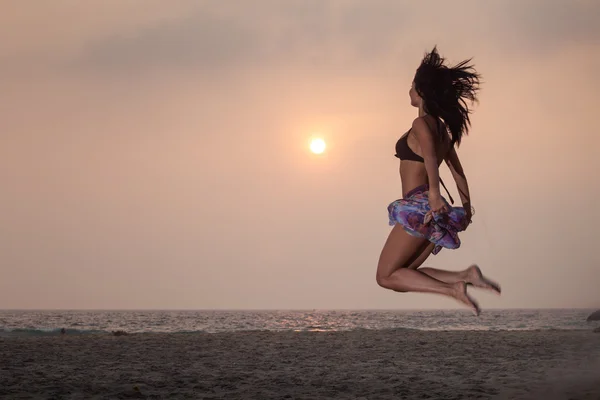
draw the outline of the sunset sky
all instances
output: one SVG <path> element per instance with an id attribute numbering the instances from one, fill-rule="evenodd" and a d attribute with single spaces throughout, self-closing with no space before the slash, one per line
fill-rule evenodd
<path id="1" fill-rule="evenodd" d="M 418 113 L 409 103 L 408 89 L 423 54 L 435 46 L 453 64 L 471 56 L 484 81 L 472 119 L 472 132 L 458 149 L 469 180 L 476 214 L 459 250 L 444 250 L 425 265 L 456 270 L 475 263 L 503 285 L 503 297 L 472 291 L 483 308 L 600 307 L 600 244 L 595 241 L 600 224 L 600 136 L 600 23 L 600 1 L 502 0 L 489 1 L 307 0 L 200 1 L 196 0 L 61 0 L 33 2 L 7 0 L 0 3 L 0 291 L 0 308 L 136 309 L 277 308 L 412 309 L 460 307 L 452 300 L 427 294 L 399 294 L 376 286 L 376 263 L 388 232 L 387 205 L 402 194 L 394 145 Z M 308 140 L 318 135 L 328 143 L 322 155 L 311 154 Z M 457 199 L 448 169 L 443 165 L 440 173 Z"/>

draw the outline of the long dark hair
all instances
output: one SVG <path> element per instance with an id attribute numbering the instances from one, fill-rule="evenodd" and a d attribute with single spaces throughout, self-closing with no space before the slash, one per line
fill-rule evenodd
<path id="1" fill-rule="evenodd" d="M 451 133 L 452 145 L 460 145 L 462 136 L 468 134 L 470 123 L 469 115 L 471 111 L 466 101 L 477 102 L 477 94 L 481 77 L 470 63 L 471 59 L 465 60 L 451 67 L 444 64 L 445 59 L 439 55 L 435 46 L 432 51 L 426 54 L 416 72 L 414 79 L 415 89 L 424 102 L 424 111 L 432 116 L 443 120 Z"/>

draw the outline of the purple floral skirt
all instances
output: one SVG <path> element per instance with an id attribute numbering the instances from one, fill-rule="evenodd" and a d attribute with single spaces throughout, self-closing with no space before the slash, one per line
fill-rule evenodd
<path id="1" fill-rule="evenodd" d="M 410 191 L 405 198 L 397 200 L 389 204 L 388 209 L 389 221 L 389 225 L 399 224 L 411 235 L 424 238 L 435 244 L 432 254 L 437 254 L 442 248 L 455 249 L 459 248 L 461 243 L 458 236 L 458 232 L 464 231 L 468 224 L 466 217 L 466 213 L 463 207 L 451 207 L 444 198 L 444 201 L 450 211 L 447 213 L 433 213 L 427 214 L 431 211 L 428 200 L 429 185 L 422 185 Z"/>

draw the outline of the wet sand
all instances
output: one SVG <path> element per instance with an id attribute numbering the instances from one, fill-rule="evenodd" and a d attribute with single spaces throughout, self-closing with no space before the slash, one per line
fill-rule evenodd
<path id="1" fill-rule="evenodd" d="M 600 334 L 591 331 L 447 332 L 400 330 L 374 331 L 361 330 L 346 332 L 247 332 L 212 334 L 139 334 L 123 336 L 99 335 L 0 338 L 0 398 L 17 399 L 193 398 L 198 399 L 335 399 L 600 399 Z"/>

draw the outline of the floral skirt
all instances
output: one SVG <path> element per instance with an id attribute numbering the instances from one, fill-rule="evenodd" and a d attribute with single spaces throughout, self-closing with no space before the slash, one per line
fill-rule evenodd
<path id="1" fill-rule="evenodd" d="M 422 185 L 410 191 L 405 198 L 396 200 L 388 205 L 389 225 L 399 224 L 411 235 L 424 238 L 435 244 L 432 254 L 437 254 L 442 248 L 455 249 L 459 248 L 461 243 L 458 236 L 458 232 L 464 231 L 468 224 L 466 217 L 466 213 L 463 207 L 451 207 L 444 198 L 443 200 L 447 205 L 449 212 L 445 213 L 437 213 L 431 212 L 428 199 L 429 185 Z"/>

